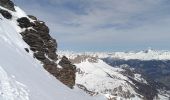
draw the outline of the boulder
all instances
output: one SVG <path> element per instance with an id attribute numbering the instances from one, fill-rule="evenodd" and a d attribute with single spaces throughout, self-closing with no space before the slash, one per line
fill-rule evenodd
<path id="1" fill-rule="evenodd" d="M 0 12 L 4 18 L 9 19 L 13 18 L 12 17 L 12 16 L 8 11 L 0 9 Z"/>
<path id="2" fill-rule="evenodd" d="M 17 22 L 18 22 L 20 27 L 23 28 L 27 28 L 32 26 L 31 22 L 30 21 L 27 17 L 23 17 L 18 19 L 17 18 Z"/>
<path id="3" fill-rule="evenodd" d="M 29 15 L 27 16 L 33 20 L 37 20 L 37 18 L 36 17 L 32 15 Z"/>

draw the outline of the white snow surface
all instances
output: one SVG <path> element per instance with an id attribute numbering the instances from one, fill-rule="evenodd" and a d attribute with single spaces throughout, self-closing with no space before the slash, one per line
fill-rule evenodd
<path id="1" fill-rule="evenodd" d="M 64 56 L 63 55 L 72 60 L 76 59 L 78 56 L 87 57 L 79 62 L 73 62 L 76 66 L 78 71 L 76 74 L 76 84 L 79 84 L 85 86 L 88 91 L 90 91 L 101 94 L 110 99 L 113 98 L 117 100 L 141 100 L 143 99 L 138 96 L 140 95 L 141 97 L 143 96 L 137 93 L 132 86 L 132 85 L 136 87 L 137 88 L 134 83 L 129 80 L 129 78 L 121 73 L 122 72 L 125 70 L 121 68 L 129 67 L 129 66 L 125 64 L 123 65 L 113 67 L 109 65 L 99 58 L 108 58 L 115 57 L 114 53 L 115 54 L 117 54 L 121 55 L 121 53 L 120 52 L 110 53 L 93 53 L 91 52 L 79 53 L 67 51 L 60 51 L 59 54 L 60 57 Z M 170 56 L 165 57 L 165 53 L 166 54 L 170 53 L 167 51 L 157 51 L 149 50 L 147 51 L 141 51 L 137 53 L 137 52 L 132 53 L 134 55 L 129 57 L 132 57 L 130 58 L 126 58 L 127 56 L 131 54 L 131 53 L 123 53 L 122 57 L 119 57 L 119 58 L 128 60 L 129 59 L 151 60 L 160 60 L 160 59 L 149 55 L 154 55 L 154 53 L 158 54 L 159 52 L 161 57 L 162 56 L 162 60 L 166 60 L 170 59 L 168 57 Z M 140 75 L 142 74 L 134 73 L 134 77 L 131 77 L 135 80 L 141 83 L 148 84 L 148 82 Z M 128 92 L 128 91 L 135 96 L 130 98 L 124 98 L 122 95 L 126 92 Z M 166 96 L 159 94 L 159 98 L 158 100 L 169 100 L 168 96 Z M 91 60 L 91 57 L 95 57 L 97 60 L 94 62 L 89 61 L 90 58 Z M 121 90 L 119 87 L 122 87 L 122 89 L 121 93 L 119 90 L 116 92 L 113 90 L 118 89 L 120 89 Z M 146 58 L 144 58 L 141 56 L 142 54 L 146 56 Z M 157 100 L 158 99 L 156 98 L 153 100 Z M 163 58 L 164 55 L 165 58 Z M 116 94 L 118 95 L 113 95 Z M 130 81 L 130 85 L 129 83 Z"/>
<path id="2" fill-rule="evenodd" d="M 76 57 L 78 55 L 89 55 L 93 57 L 103 58 L 107 58 L 110 57 L 108 58 L 119 59 L 129 60 L 131 59 L 146 60 L 170 60 L 170 51 L 164 50 L 159 50 L 147 49 L 149 50 L 145 50 L 136 52 L 132 51 L 128 52 L 83 52 L 77 53 L 79 52 L 62 51 L 59 52 L 60 55 L 65 55 L 70 58 L 72 59 Z"/>
<path id="3" fill-rule="evenodd" d="M 107 64 L 101 60 L 97 60 L 99 61 L 97 63 L 93 63 L 86 61 L 82 62 L 78 64 L 74 64 L 78 67 L 77 68 L 81 70 L 81 71 L 76 74 L 76 84 L 80 84 L 85 86 L 89 91 L 92 91 L 97 93 L 102 94 L 109 98 L 110 96 L 111 98 L 114 97 L 118 99 L 116 100 L 120 100 L 118 98 L 122 99 L 125 100 L 137 100 L 135 99 L 142 100 L 136 95 L 140 95 L 139 94 L 135 92 L 133 88 L 127 81 L 133 84 L 127 77 L 120 73 L 124 69 L 116 68 L 112 67 Z M 121 97 L 122 94 L 123 96 L 123 92 L 128 92 L 128 90 L 131 94 L 135 95 L 135 97 L 129 98 L 130 99 Z M 114 94 L 119 94 L 116 96 L 112 95 Z M 117 89 L 121 89 L 116 91 L 115 91 L 114 90 Z M 111 91 L 114 91 L 113 93 Z M 119 88 L 121 87 L 122 89 Z M 112 90 L 110 91 L 107 90 Z"/>
<path id="4" fill-rule="evenodd" d="M 12 13 L 13 17 L 10 21 L 6 19 L 0 14 L 0 48 L 0 100 L 105 100 L 105 98 L 100 96 L 92 97 L 91 97 L 85 93 L 80 91 L 81 90 L 77 89 L 72 90 L 67 87 L 57 80 L 51 75 L 46 71 L 45 71 L 40 63 L 40 62 L 33 58 L 32 54 L 27 53 L 24 49 L 24 48 L 28 48 L 28 46 L 22 39 L 22 38 L 19 33 L 19 32 L 23 31 L 18 27 L 16 20 L 18 18 L 27 16 L 23 13 L 25 12 L 18 8 L 20 7 L 14 7 L 16 8 L 16 12 L 8 11 Z M 6 8 L 0 7 L 1 8 L 5 9 Z"/>

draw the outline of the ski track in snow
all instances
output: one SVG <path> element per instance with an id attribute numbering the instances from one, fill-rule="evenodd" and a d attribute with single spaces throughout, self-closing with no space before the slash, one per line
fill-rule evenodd
<path id="1" fill-rule="evenodd" d="M 23 84 L 16 81 L 8 76 L 8 75 L 0 65 L 0 100 L 29 100 L 28 94 L 27 90 L 26 90 L 24 85 Z"/>

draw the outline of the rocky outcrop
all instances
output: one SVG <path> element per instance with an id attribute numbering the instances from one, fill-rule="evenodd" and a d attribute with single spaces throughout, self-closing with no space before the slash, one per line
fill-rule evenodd
<path id="1" fill-rule="evenodd" d="M 59 80 L 66 85 L 71 88 L 73 88 L 75 84 L 75 69 L 74 65 L 70 64 L 67 63 L 70 61 L 66 62 L 62 60 L 61 59 L 60 63 L 66 63 L 63 65 L 67 65 L 62 68 L 58 68 L 56 63 L 54 62 L 52 62 L 47 59 L 46 59 L 42 62 L 44 62 L 44 68 Z"/>
<path id="2" fill-rule="evenodd" d="M 0 0 L 0 6 L 1 6 L 10 10 L 15 11 L 14 4 L 11 0 Z"/>
<path id="3" fill-rule="evenodd" d="M 63 57 L 59 63 L 61 67 L 58 67 L 58 62 L 57 64 L 58 56 L 56 53 L 57 49 L 57 44 L 56 40 L 51 37 L 49 33 L 49 29 L 48 26 L 46 26 L 45 22 L 38 20 L 35 16 L 29 15 L 28 16 L 20 18 L 17 19 L 18 25 L 23 31 L 20 33 L 22 37 L 22 39 L 31 47 L 29 48 L 23 48 L 26 52 L 30 53 L 31 50 L 33 53 L 33 57 L 40 61 L 43 65 L 43 66 L 48 72 L 54 76 L 59 80 L 66 85 L 72 89 L 75 84 L 75 76 L 76 70 L 74 65 L 72 65 L 70 61 L 65 57 Z M 0 6 L 1 6 L 8 9 L 9 10 L 15 11 L 14 3 L 12 1 L 8 0 L 0 0 Z M 7 19 L 11 19 L 13 16 L 8 11 L 1 9 L 0 10 L 0 14 Z"/>
<path id="4" fill-rule="evenodd" d="M 59 63 L 60 66 L 62 66 L 62 68 L 59 68 L 57 63 L 56 62 L 58 59 L 58 55 L 56 54 L 57 48 L 57 44 L 56 40 L 51 37 L 49 33 L 49 29 L 45 24 L 44 22 L 37 20 L 37 18 L 31 15 L 28 15 L 29 18 L 25 17 L 24 17 L 17 19 L 18 24 L 21 28 L 25 28 L 25 32 L 24 30 L 21 34 L 23 38 L 24 41 L 30 46 L 30 50 L 33 51 L 33 54 L 35 58 L 43 63 L 43 67 L 50 73 L 63 83 L 72 89 L 75 84 L 75 73 L 76 73 L 74 65 L 72 65 L 70 61 L 65 57 L 63 57 Z M 32 23 L 30 20 L 31 18 L 33 21 Z M 28 50 L 27 51 L 28 53 Z"/>
<path id="5" fill-rule="evenodd" d="M 72 88 L 73 88 L 74 83 L 75 85 L 75 80 L 76 76 L 75 75 L 76 71 L 76 67 L 73 65 L 72 64 L 68 59 L 68 57 L 67 59 L 64 55 L 59 63 L 60 66 L 62 66 L 62 68 L 60 72 L 61 79 L 60 79 L 63 83 Z"/>
<path id="6" fill-rule="evenodd" d="M 20 27 L 23 28 L 27 28 L 32 26 L 33 25 L 35 24 L 33 23 L 31 23 L 29 19 L 27 17 L 24 17 L 17 19 L 17 23 L 18 22 Z"/>
<path id="7" fill-rule="evenodd" d="M 2 9 L 0 9 L 0 12 L 3 17 L 7 19 L 11 19 L 12 17 L 12 16 L 9 12 Z"/>
<path id="8" fill-rule="evenodd" d="M 79 88 L 83 90 L 88 94 L 92 96 L 93 96 L 100 94 L 92 91 L 89 91 L 86 87 L 80 84 L 76 84 L 78 88 Z"/>

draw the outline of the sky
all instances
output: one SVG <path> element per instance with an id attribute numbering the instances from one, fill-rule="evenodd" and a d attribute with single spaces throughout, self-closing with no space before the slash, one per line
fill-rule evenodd
<path id="1" fill-rule="evenodd" d="M 157 49 L 162 50 L 170 50 L 170 0 L 13 0 L 16 4 L 24 10 L 27 14 L 31 14 L 46 22 L 50 29 L 50 34 L 57 40 L 58 44 L 58 50 L 81 51 L 120 51 L 143 50 L 149 48 Z"/>

